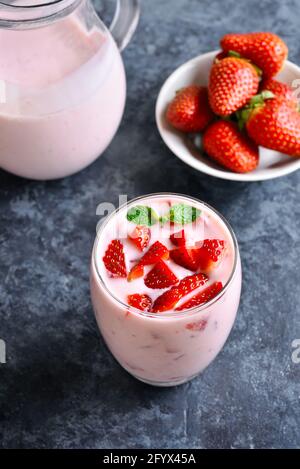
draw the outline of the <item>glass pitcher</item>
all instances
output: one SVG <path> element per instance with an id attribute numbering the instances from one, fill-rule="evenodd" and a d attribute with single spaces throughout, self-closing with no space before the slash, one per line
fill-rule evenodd
<path id="1" fill-rule="evenodd" d="M 126 94 L 126 79 L 120 51 L 127 45 L 137 25 L 139 14 L 139 0 L 118 0 L 116 13 L 109 32 L 99 18 L 90 0 L 8 0 L 0 4 L 0 167 L 19 176 L 35 179 L 49 179 L 65 177 L 86 167 L 102 153 L 111 141 L 119 125 L 123 113 Z"/>

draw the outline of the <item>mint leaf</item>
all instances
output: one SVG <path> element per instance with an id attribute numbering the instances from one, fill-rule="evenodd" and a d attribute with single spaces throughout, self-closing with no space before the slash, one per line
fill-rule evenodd
<path id="1" fill-rule="evenodd" d="M 155 211 L 151 208 L 146 206 L 138 205 L 129 209 L 127 213 L 127 217 L 128 221 L 132 222 L 138 225 L 142 225 L 151 226 L 157 223 L 159 218 Z"/>
<path id="2" fill-rule="evenodd" d="M 161 223 L 165 223 L 169 221 L 173 223 L 180 224 L 182 225 L 194 222 L 201 214 L 201 210 L 189 205 L 183 204 L 176 204 L 170 208 L 170 213 L 166 216 L 162 216 L 160 219 Z"/>

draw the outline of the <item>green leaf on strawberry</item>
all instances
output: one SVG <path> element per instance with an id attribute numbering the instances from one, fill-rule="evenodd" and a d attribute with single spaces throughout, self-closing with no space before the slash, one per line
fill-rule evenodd
<path id="1" fill-rule="evenodd" d="M 231 57 L 241 58 L 241 54 L 238 53 L 232 50 L 229 50 L 228 52 L 228 56 Z"/>
<path id="2" fill-rule="evenodd" d="M 127 213 L 127 217 L 128 221 L 132 222 L 138 225 L 147 226 L 152 226 L 156 224 L 158 222 L 159 218 L 156 212 L 151 208 L 146 206 L 138 205 L 129 209 Z"/>
<path id="3" fill-rule="evenodd" d="M 201 210 L 189 205 L 183 204 L 176 204 L 171 207 L 168 214 L 160 218 L 161 223 L 163 224 L 169 221 L 173 223 L 182 225 L 191 223 L 195 221 L 201 214 Z"/>

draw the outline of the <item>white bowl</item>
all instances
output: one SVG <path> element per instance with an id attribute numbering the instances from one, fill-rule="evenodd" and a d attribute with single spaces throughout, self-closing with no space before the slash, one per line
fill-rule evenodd
<path id="1" fill-rule="evenodd" d="M 258 167 L 254 171 L 244 174 L 237 174 L 224 169 L 212 160 L 206 156 L 201 154 L 200 147 L 190 137 L 183 133 L 176 131 L 173 127 L 169 125 L 165 117 L 167 105 L 173 98 L 177 90 L 181 88 L 192 84 L 205 85 L 207 86 L 209 73 L 213 61 L 216 55 L 219 51 L 214 51 L 199 56 L 187 62 L 174 71 L 161 88 L 156 105 L 156 120 L 158 128 L 162 138 L 171 151 L 183 161 L 194 168 L 209 175 L 229 180 L 242 181 L 258 181 L 270 179 L 286 175 L 300 168 L 300 158 L 293 158 L 278 152 L 273 151 L 260 147 L 260 162 Z M 286 61 L 284 68 L 277 78 L 281 81 L 292 85 L 293 80 L 300 79 L 300 68 L 291 62 Z"/>

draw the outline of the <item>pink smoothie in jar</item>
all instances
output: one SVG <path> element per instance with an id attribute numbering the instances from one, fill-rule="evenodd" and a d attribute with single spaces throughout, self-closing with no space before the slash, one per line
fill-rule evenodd
<path id="1" fill-rule="evenodd" d="M 64 177 L 80 170 L 96 159 L 105 149 L 115 134 L 121 119 L 125 104 L 126 86 L 124 68 L 119 51 L 110 33 L 91 15 L 89 20 L 95 26 L 89 27 L 79 17 L 80 11 L 39 27 L 12 29 L 0 28 L 0 76 L 1 80 L 0 119 L 0 167 L 15 174 L 35 179 L 48 179 Z"/>
<path id="2" fill-rule="evenodd" d="M 232 328 L 239 305 L 242 278 L 239 251 L 235 236 L 225 219 L 207 204 L 187 196 L 163 193 L 138 198 L 120 208 L 106 219 L 99 230 L 95 243 L 91 263 L 91 293 L 96 319 L 102 335 L 112 354 L 123 367 L 136 378 L 149 384 L 160 386 L 174 386 L 190 380 L 207 367 L 221 350 Z M 136 265 L 142 265 L 153 245 L 158 243 L 162 244 L 167 254 L 161 259 L 151 260 L 151 264 L 144 264 L 139 277 L 132 279 L 130 273 Z M 137 227 L 142 227 L 150 234 L 142 247 L 131 239 Z M 132 218 L 131 213 L 137 213 L 136 207 L 146 207 L 152 218 Z M 177 256 L 187 251 L 193 256 L 193 269 Z M 143 294 L 143 300 L 139 306 L 131 299 Z M 157 280 L 157 269 L 161 275 L 161 267 L 168 273 Z M 187 291 L 182 288 L 187 283 L 194 286 Z M 216 246 L 217 258 L 211 250 L 211 246 Z M 117 246 L 117 251 L 114 255 L 112 246 Z M 184 230 L 184 240 L 180 243 L 181 237 Z M 182 218 L 180 210 L 186 210 Z M 175 234 L 175 241 L 169 238 Z M 165 282 L 173 282 L 166 287 Z"/>

